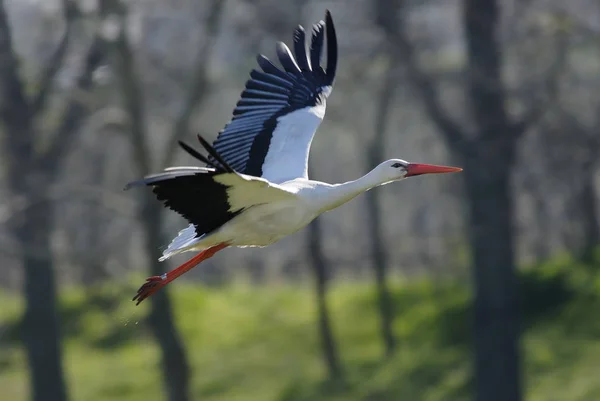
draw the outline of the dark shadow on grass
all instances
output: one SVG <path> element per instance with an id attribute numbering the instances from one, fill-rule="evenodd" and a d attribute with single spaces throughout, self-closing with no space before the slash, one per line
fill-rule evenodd
<path id="1" fill-rule="evenodd" d="M 112 319 L 115 311 L 123 301 L 131 293 L 132 289 L 128 287 L 119 288 L 116 292 L 113 286 L 110 292 L 103 291 L 101 287 L 90 287 L 87 292 L 82 302 L 61 302 L 59 306 L 61 329 L 61 335 L 66 339 L 83 337 L 84 328 L 83 318 L 91 312 L 99 312 L 108 319 Z M 133 338 L 137 331 L 123 325 L 118 325 L 110 333 L 102 338 L 92 340 L 90 345 L 102 348 L 114 347 L 125 343 Z M 20 343 L 23 336 L 23 316 L 19 316 L 4 322 L 0 328 L 1 335 L 0 340 L 0 345 L 13 346 Z"/>
<path id="2" fill-rule="evenodd" d="M 351 387 L 346 381 L 331 379 L 327 379 L 317 382 L 308 383 L 300 379 L 292 382 L 283 390 L 281 396 L 277 399 L 280 401 L 315 401 L 338 397 L 351 391 Z"/>
<path id="3" fill-rule="evenodd" d="M 92 341 L 90 345 L 98 349 L 106 350 L 120 347 L 132 342 L 134 339 L 139 338 L 139 331 L 136 329 L 132 329 L 131 326 L 122 325 L 118 325 L 113 328 L 110 332 L 105 335 L 98 338 Z"/>
<path id="4" fill-rule="evenodd" d="M 542 266 L 540 267 L 527 270 L 520 274 L 520 289 L 522 313 L 522 317 L 525 328 L 533 326 L 554 316 L 559 309 L 576 296 L 576 291 L 570 284 L 569 280 L 570 272 L 565 269 L 560 269 L 550 272 Z"/>

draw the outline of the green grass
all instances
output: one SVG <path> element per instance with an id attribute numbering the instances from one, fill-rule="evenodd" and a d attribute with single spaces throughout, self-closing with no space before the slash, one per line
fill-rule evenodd
<path id="1" fill-rule="evenodd" d="M 460 283 L 422 280 L 392 287 L 397 316 L 393 325 L 400 344 L 396 355 L 386 361 L 378 334 L 375 295 L 370 285 L 343 283 L 332 288 L 330 302 L 333 326 L 344 368 L 344 383 L 329 382 L 321 356 L 315 323 L 315 305 L 311 289 L 303 286 L 203 288 L 181 282 L 171 288 L 179 328 L 184 338 L 193 370 L 191 388 L 193 400 L 288 401 L 469 400 L 472 377 L 470 361 L 470 301 L 468 288 Z M 592 271 L 564 259 L 528 270 L 522 276 L 526 389 L 529 401 L 597 401 L 600 397 L 600 318 L 600 278 Z M 159 352 L 144 321 L 148 306 L 135 307 L 129 300 L 133 286 L 99 288 L 92 293 L 77 289 L 65 290 L 61 298 L 61 314 L 65 339 L 65 365 L 72 401 L 143 401 L 164 400 L 159 365 Z M 14 295 L 0 294 L 0 385 L 3 399 L 19 401 L 28 399 L 26 362 L 19 339 L 22 304 Z"/>

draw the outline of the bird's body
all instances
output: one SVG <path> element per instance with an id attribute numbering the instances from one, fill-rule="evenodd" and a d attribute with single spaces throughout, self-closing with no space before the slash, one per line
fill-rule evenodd
<path id="1" fill-rule="evenodd" d="M 242 247 L 266 247 L 291 234 L 303 228 L 319 215 L 318 208 L 316 204 L 309 201 L 310 197 L 302 195 L 302 189 L 311 183 L 307 180 L 295 180 L 281 186 L 282 198 L 266 203 L 251 206 L 243 212 L 210 234 L 200 238 L 195 237 L 196 233 L 194 225 L 189 225 L 176 237 L 163 256 L 165 258 L 177 253 L 189 251 L 200 251 L 222 243 L 227 243 L 231 246 Z M 193 241 L 188 245 L 181 248 L 182 239 Z"/>
<path id="2" fill-rule="evenodd" d="M 341 184 L 331 184 L 310 180 L 308 176 L 308 157 L 313 136 L 325 115 L 326 99 L 331 93 L 337 64 L 337 40 L 331 16 L 327 11 L 326 22 L 320 22 L 314 26 L 309 50 L 305 46 L 305 33 L 301 26 L 294 32 L 294 46 L 295 58 L 283 43 L 278 43 L 277 54 L 284 70 L 276 67 L 262 54 L 257 59 L 262 71 L 253 70 L 234 112 L 233 118 L 219 134 L 212 146 L 198 135 L 199 142 L 210 155 L 204 156 L 184 143 L 179 143 L 187 152 L 207 165 L 207 167 L 174 167 L 129 184 L 126 188 L 138 185 L 151 186 L 158 199 L 188 220 L 190 225 L 182 230 L 163 252 L 162 260 L 183 252 L 198 251 L 198 255 L 177 268 L 160 276 L 150 277 L 133 299 L 140 302 L 182 274 L 226 247 L 266 247 L 300 230 L 321 214 L 345 203 L 362 193 L 377 186 L 422 174 L 456 172 L 459 168 L 410 163 L 399 159 L 385 161 L 361 178 Z M 321 54 L 327 32 L 327 69 L 320 67 Z"/>
<path id="3" fill-rule="evenodd" d="M 199 238 L 196 234 L 195 227 L 191 224 L 183 230 L 179 234 L 164 252 L 163 260 L 177 253 L 192 251 L 200 251 L 222 243 L 227 243 L 231 246 L 240 247 L 266 247 L 293 233 L 299 231 L 324 212 L 334 209 L 359 194 L 360 186 L 355 187 L 354 182 L 335 185 L 303 178 L 299 178 L 282 183 L 277 186 L 277 190 L 282 192 L 279 197 L 268 202 L 249 206 L 239 206 L 247 208 L 243 212 L 210 234 Z"/>

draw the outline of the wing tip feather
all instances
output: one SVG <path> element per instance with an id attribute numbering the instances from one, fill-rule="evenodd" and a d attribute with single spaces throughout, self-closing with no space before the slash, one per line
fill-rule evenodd
<path id="1" fill-rule="evenodd" d="M 282 41 L 278 41 L 276 44 L 276 52 L 279 60 L 286 72 L 292 72 L 297 73 L 301 71 L 288 46 Z"/>
<path id="2" fill-rule="evenodd" d="M 301 71 L 311 71 L 311 65 L 306 48 L 306 38 L 305 31 L 302 25 L 298 25 L 298 27 L 294 31 L 294 35 L 293 35 L 295 58 L 298 65 Z"/>
<path id="3" fill-rule="evenodd" d="M 225 161 L 212 145 L 198 133 L 197 138 L 206 151 L 218 162 L 221 164 L 221 168 L 229 173 L 233 173 L 234 171 Z"/>
<path id="4" fill-rule="evenodd" d="M 327 66 L 326 77 L 328 85 L 333 85 L 335 78 L 336 71 L 337 67 L 338 49 L 337 44 L 337 37 L 334 23 L 329 9 L 327 8 L 325 18 L 326 23 L 327 39 Z"/>

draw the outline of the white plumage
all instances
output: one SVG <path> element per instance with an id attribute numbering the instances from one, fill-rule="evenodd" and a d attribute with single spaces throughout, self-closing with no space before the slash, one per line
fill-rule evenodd
<path id="1" fill-rule="evenodd" d="M 294 111 L 279 118 L 277 126 L 273 132 L 271 142 L 262 167 L 262 177 L 272 182 L 279 183 L 298 178 L 308 178 L 308 158 L 313 137 L 325 114 L 325 104 L 320 105 Z"/>
<path id="2" fill-rule="evenodd" d="M 148 278 L 134 298 L 139 303 L 159 289 L 225 247 L 262 247 L 267 246 L 303 228 L 322 213 L 335 208 L 374 187 L 415 175 L 461 171 L 460 168 L 411 163 L 398 159 L 385 161 L 360 179 L 340 184 L 329 184 L 307 179 L 308 160 L 312 139 L 325 114 L 326 98 L 331 94 L 337 62 L 337 42 L 331 15 L 327 12 L 325 21 L 314 25 L 309 54 L 306 49 L 304 31 L 300 26 L 294 33 L 295 58 L 284 44 L 278 43 L 277 53 L 284 70 L 277 69 L 264 55 L 257 58 L 263 72 L 254 70 L 237 105 L 231 122 L 225 126 L 212 146 L 198 135 L 199 141 L 210 156 L 204 156 L 187 145 L 179 143 L 188 153 L 205 163 L 208 167 L 171 167 L 161 173 L 148 176 L 127 186 L 144 185 L 151 186 L 158 199 L 187 219 L 191 224 L 182 230 L 162 254 L 161 261 L 181 252 L 197 251 L 201 252 L 184 264 L 165 274 Z M 327 69 L 319 66 L 326 31 L 327 33 Z"/>

